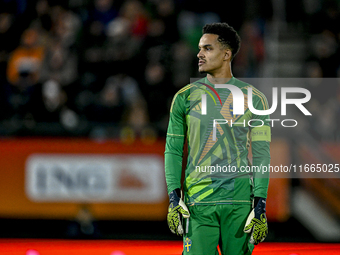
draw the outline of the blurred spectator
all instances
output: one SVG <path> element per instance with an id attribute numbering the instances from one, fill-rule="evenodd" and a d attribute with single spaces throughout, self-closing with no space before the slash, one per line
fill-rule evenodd
<path id="1" fill-rule="evenodd" d="M 19 33 L 21 32 L 18 28 L 15 15 L 9 12 L 4 12 L 0 14 L 0 108 L 2 109 L 0 113 L 0 120 L 5 119 L 12 117 L 14 113 L 11 108 L 10 100 L 9 96 L 11 95 L 10 91 L 13 89 L 7 85 L 7 66 L 9 58 L 11 53 L 19 44 L 21 34 Z M 4 11 L 7 9 L 3 6 L 4 8 L 0 11 Z"/>
<path id="2" fill-rule="evenodd" d="M 49 4 L 47 0 L 38 0 L 36 3 L 34 11 L 36 13 L 32 14 L 33 17 L 30 25 L 40 29 L 41 31 L 45 31 L 48 32 L 51 30 L 52 26 L 52 20 L 50 11 L 51 11 Z"/>
<path id="3" fill-rule="evenodd" d="M 107 25 L 114 19 L 118 16 L 118 9 L 114 4 L 114 0 L 94 0 L 94 5 L 93 3 L 92 9 L 89 10 L 88 18 L 87 22 L 91 24 L 96 24 L 96 26 L 100 26 L 100 28 L 98 28 L 102 34 L 107 28 Z"/>
<path id="4" fill-rule="evenodd" d="M 325 140 L 333 140 L 337 137 L 338 124 L 337 117 L 339 106 L 338 94 L 339 88 L 339 84 L 337 79 L 327 79 L 323 77 L 323 73 L 322 69 L 320 65 L 317 61 L 311 61 L 306 64 L 307 72 L 307 76 L 312 79 L 307 79 L 309 87 L 307 88 L 311 93 L 312 97 L 308 105 L 308 109 L 313 113 L 312 117 L 307 119 L 310 121 L 310 130 L 315 138 Z"/>
<path id="5" fill-rule="evenodd" d="M 141 48 L 142 54 L 143 52 L 143 57 L 152 62 L 161 60 L 163 61 L 167 61 L 166 57 L 169 53 L 168 51 L 171 46 L 171 44 L 167 41 L 165 33 L 165 25 L 162 19 L 152 19 L 148 25 L 147 32 L 145 39 Z M 161 50 L 156 54 L 152 54 L 152 52 L 156 52 L 155 49 L 157 48 Z"/>
<path id="6" fill-rule="evenodd" d="M 105 123 L 111 123 L 120 124 L 124 113 L 128 111 L 134 110 L 137 105 L 140 109 L 145 105 L 144 100 L 140 92 L 138 83 L 131 77 L 124 74 L 118 74 L 108 78 L 105 83 L 105 86 L 98 93 L 94 93 L 88 90 L 83 91 L 78 95 L 77 100 L 80 111 L 84 113 L 90 121 Z"/>
<path id="7" fill-rule="evenodd" d="M 121 136 L 123 131 L 127 129 L 130 130 L 132 134 L 133 132 L 133 137 L 140 137 L 151 136 L 155 133 L 153 128 L 150 126 L 149 119 L 149 114 L 147 110 L 146 104 L 144 100 L 136 100 L 138 101 L 132 103 L 128 106 L 122 119 L 122 123 L 123 129 L 122 127 Z M 150 132 L 147 135 L 146 132 Z"/>
<path id="8" fill-rule="evenodd" d="M 78 132 L 83 132 L 83 129 L 86 128 L 86 123 L 82 122 L 79 115 L 73 110 L 69 106 L 69 100 L 68 96 L 66 92 L 62 87 L 60 83 L 52 79 L 51 79 L 37 86 L 39 89 L 36 90 L 33 97 L 34 103 L 32 106 L 32 118 L 36 123 L 47 124 L 45 127 L 52 127 L 51 123 L 55 129 L 55 135 L 66 134 L 69 132 L 75 134 Z M 48 129 L 42 132 L 44 132 L 48 134 L 52 134 Z"/>
<path id="9" fill-rule="evenodd" d="M 72 47 L 75 43 L 78 36 L 79 31 L 81 27 L 81 20 L 79 16 L 71 11 L 64 8 L 61 6 L 57 5 L 52 7 L 51 8 L 51 15 L 52 21 L 51 36 L 59 40 L 64 47 Z"/>
<path id="10" fill-rule="evenodd" d="M 119 16 L 127 21 L 129 25 L 127 30 L 129 30 L 131 35 L 135 37 L 139 37 L 143 38 L 146 34 L 148 21 L 146 13 L 144 9 L 144 7 L 140 1 L 136 0 L 127 0 L 129 1 L 125 1 L 121 8 Z"/>
<path id="11" fill-rule="evenodd" d="M 6 13 L 0 13 L 0 108 L 2 109 L 0 113 L 0 120 L 4 119 L 12 114 L 9 111 L 9 105 L 6 97 L 4 84 L 6 83 L 6 72 L 7 62 L 9 57 L 9 53 L 14 49 L 12 41 L 13 39 L 13 32 L 11 28 L 13 24 L 13 20 L 14 18 L 12 14 Z"/>
<path id="12" fill-rule="evenodd" d="M 340 24 L 340 5 L 338 1 L 334 0 L 328 0 L 322 2 L 322 8 L 318 11 L 311 14 L 310 18 L 310 22 L 309 31 L 311 35 L 309 42 L 309 52 L 310 54 L 307 61 L 315 61 L 319 62 L 323 73 L 323 77 L 337 77 L 337 71 L 340 65 L 340 27 L 336 24 Z"/>
<path id="13" fill-rule="evenodd" d="M 118 13 L 118 8 L 112 4 L 115 2 L 111 0 L 96 0 L 91 8 L 88 12 L 87 18 L 85 19 L 76 44 L 78 57 L 80 57 L 79 62 L 79 71 L 82 75 L 82 78 L 91 76 L 93 80 L 92 84 L 96 87 L 98 87 L 97 92 L 104 86 L 98 84 L 102 83 L 108 77 L 106 67 L 108 41 L 107 32 L 109 23 L 117 17 Z"/>
<path id="14" fill-rule="evenodd" d="M 172 72 L 172 77 L 174 88 L 177 92 L 182 86 L 183 88 L 183 84 L 187 84 L 188 82 L 188 77 L 193 77 L 193 72 L 192 67 L 196 65 L 197 63 L 197 58 L 196 56 L 197 52 L 195 53 L 185 42 L 181 41 L 175 43 L 172 48 L 171 51 L 173 57 L 172 62 L 171 68 Z"/>
<path id="15" fill-rule="evenodd" d="M 308 61 L 312 60 L 317 61 L 320 65 L 322 72 L 322 77 L 336 77 L 337 73 L 337 69 L 340 65 L 339 54 L 339 43 L 336 37 L 333 33 L 328 30 L 323 30 L 322 33 L 316 34 L 311 36 L 310 41 L 309 40 L 311 50 L 311 54 Z"/>
<path id="16" fill-rule="evenodd" d="M 147 31 L 148 19 L 145 11 L 143 6 L 140 1 L 135 0 L 125 1 L 121 8 L 118 17 L 109 23 L 107 31 L 108 38 L 106 45 L 107 50 L 105 53 L 106 59 L 105 57 L 106 62 L 110 64 L 113 69 L 115 69 L 123 63 L 128 63 L 133 65 L 133 59 L 137 54 L 140 48 Z"/>
<path id="17" fill-rule="evenodd" d="M 36 84 L 39 78 L 41 65 L 44 55 L 44 48 L 38 44 L 39 42 L 39 33 L 36 29 L 28 29 L 23 33 L 22 38 L 21 45 L 12 52 L 8 63 L 7 74 L 7 78 L 10 83 L 15 86 L 20 90 L 24 90 L 28 87 L 32 85 Z"/>
<path id="18" fill-rule="evenodd" d="M 233 66 L 235 67 L 233 69 L 236 76 L 245 78 L 252 77 L 260 77 L 260 72 L 265 53 L 264 46 L 264 40 L 261 34 L 260 27 L 256 21 L 246 21 L 241 28 L 240 35 L 242 39 L 242 46 L 239 51 L 237 56 L 234 60 Z"/>
<path id="19" fill-rule="evenodd" d="M 41 71 L 40 80 L 42 83 L 47 81 L 51 79 L 56 81 L 63 87 L 67 86 L 73 83 L 78 78 L 77 71 L 77 57 L 67 48 L 63 46 L 60 40 L 56 39 L 50 42 L 49 46 L 46 50 L 46 52 Z"/>
<path id="20" fill-rule="evenodd" d="M 147 65 L 145 72 L 145 82 L 142 88 L 147 102 L 148 112 L 150 117 L 150 121 L 156 125 L 164 132 L 166 128 L 166 122 L 168 118 L 167 112 L 169 108 L 169 100 L 172 96 L 171 92 L 173 92 L 173 89 L 169 75 L 166 71 L 165 66 L 158 62 L 152 62 Z"/>
<path id="21" fill-rule="evenodd" d="M 67 96 L 65 92 L 57 81 L 51 79 L 44 82 L 39 86 L 40 88 L 35 95 L 35 106 L 33 111 L 33 115 L 34 119 L 38 122 L 52 122 L 59 123 L 61 110 L 64 108 L 67 100 Z"/>
<path id="22" fill-rule="evenodd" d="M 14 50 L 11 54 L 8 62 L 7 73 L 7 78 L 9 85 L 6 89 L 6 96 L 13 111 L 19 119 L 25 118 L 26 114 L 30 114 L 32 102 L 32 96 L 35 90 L 40 76 L 41 66 L 44 56 L 44 48 L 39 45 L 39 33 L 36 29 L 30 28 L 25 31 L 22 36 L 21 45 Z"/>
<path id="23" fill-rule="evenodd" d="M 0 13 L 0 81 L 3 82 L 6 78 L 6 72 L 7 62 L 9 58 L 9 54 L 14 50 L 16 46 L 14 42 L 17 38 L 16 33 L 14 26 L 14 21 L 15 17 L 12 14 L 8 13 Z"/>
<path id="24" fill-rule="evenodd" d="M 340 21 L 340 10 L 339 1 L 335 0 L 327 0 L 325 1 L 320 1 L 321 5 L 321 8 L 322 9 L 317 8 L 315 13 L 312 12 L 312 16 L 310 17 L 309 28 L 309 32 L 313 34 L 317 34 L 322 32 L 324 30 L 328 30 L 335 34 L 339 33 L 340 29 L 338 25 Z"/>
<path id="25" fill-rule="evenodd" d="M 174 1 L 175 0 L 165 0 L 161 1 L 149 1 L 148 3 L 151 14 L 152 19 L 155 20 L 162 21 L 164 27 L 164 31 L 163 36 L 165 41 L 172 43 L 177 42 L 179 39 L 178 23 L 176 5 Z"/>

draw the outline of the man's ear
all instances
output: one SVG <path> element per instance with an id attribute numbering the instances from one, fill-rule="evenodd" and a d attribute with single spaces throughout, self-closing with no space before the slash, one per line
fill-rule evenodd
<path id="1" fill-rule="evenodd" d="M 230 60 L 231 62 L 232 55 L 232 51 L 230 49 L 226 49 L 225 52 L 224 60 L 225 59 L 226 60 Z"/>

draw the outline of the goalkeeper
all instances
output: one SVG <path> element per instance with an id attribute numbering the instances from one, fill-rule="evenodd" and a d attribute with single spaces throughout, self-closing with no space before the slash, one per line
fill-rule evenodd
<path id="1" fill-rule="evenodd" d="M 271 133 L 268 115 L 258 115 L 251 112 L 248 107 L 248 97 L 252 97 L 252 104 L 256 110 L 268 110 L 268 104 L 264 95 L 258 90 L 252 86 L 235 78 L 231 71 L 231 62 L 239 50 L 240 44 L 240 38 L 234 29 L 225 23 L 206 24 L 203 29 L 203 34 L 199 42 L 198 63 L 199 72 L 207 74 L 205 78 L 189 84 L 177 92 L 174 97 L 171 105 L 165 152 L 165 172 L 168 192 L 170 200 L 167 219 L 170 230 L 177 235 L 183 235 L 183 254 L 206 255 L 218 254 L 218 244 L 223 255 L 251 254 L 255 245 L 264 240 L 268 232 L 265 210 L 267 193 L 269 181 L 269 173 L 249 173 L 239 170 L 249 165 L 248 154 L 251 143 L 252 156 L 252 164 L 258 166 L 269 166 L 270 160 L 270 147 Z M 240 103 L 241 96 L 234 101 L 234 96 L 228 88 L 218 88 L 217 84 L 233 85 L 244 97 L 244 101 L 241 105 L 244 110 L 244 114 L 233 114 L 234 104 Z M 183 188 L 181 184 L 182 162 L 185 139 L 187 140 L 188 157 L 185 171 Z M 215 166 L 226 166 L 223 171 L 216 171 Z M 248 88 L 252 88 L 252 94 L 248 94 Z M 227 169 L 236 169 L 236 171 L 227 171 Z"/>

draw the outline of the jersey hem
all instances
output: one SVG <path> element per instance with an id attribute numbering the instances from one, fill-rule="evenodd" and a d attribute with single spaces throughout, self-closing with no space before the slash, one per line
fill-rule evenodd
<path id="1" fill-rule="evenodd" d="M 224 204 L 252 204 L 252 201 L 248 200 L 223 200 L 219 201 L 214 201 L 200 202 L 196 202 L 186 203 L 187 206 L 202 205 L 207 205 Z"/>

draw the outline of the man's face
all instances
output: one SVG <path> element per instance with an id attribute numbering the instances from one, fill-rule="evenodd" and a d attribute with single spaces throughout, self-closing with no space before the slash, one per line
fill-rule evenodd
<path id="1" fill-rule="evenodd" d="M 226 60 L 226 55 L 227 49 L 225 49 L 217 39 L 219 35 L 213 34 L 204 34 L 201 38 L 199 42 L 198 49 L 199 47 L 199 52 L 197 55 L 198 59 L 199 57 L 198 67 L 199 72 L 203 73 L 204 72 L 211 74 L 213 74 L 221 69 L 223 65 Z"/>

